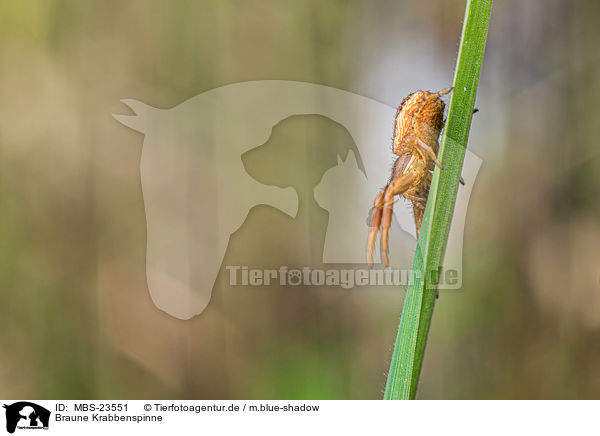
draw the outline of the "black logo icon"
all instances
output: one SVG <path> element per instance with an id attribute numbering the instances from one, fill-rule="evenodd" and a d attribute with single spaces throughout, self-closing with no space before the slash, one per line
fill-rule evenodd
<path id="1" fill-rule="evenodd" d="M 45 408 L 31 402 L 22 401 L 7 405 L 2 405 L 6 410 L 6 428 L 9 433 L 14 433 L 16 428 L 23 429 L 48 429 L 51 412 Z"/>

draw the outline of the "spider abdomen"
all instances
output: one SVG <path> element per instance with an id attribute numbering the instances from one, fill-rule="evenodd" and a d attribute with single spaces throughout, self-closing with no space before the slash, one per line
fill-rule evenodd
<path id="1" fill-rule="evenodd" d="M 399 107 L 396 116 L 394 130 L 393 150 L 395 154 L 400 155 L 407 148 L 413 148 L 415 140 L 419 140 L 430 146 L 437 154 L 437 146 L 440 134 L 444 124 L 443 115 L 445 107 L 445 103 L 439 97 L 445 90 L 438 93 L 433 93 L 426 91 L 417 91 L 405 98 Z"/>

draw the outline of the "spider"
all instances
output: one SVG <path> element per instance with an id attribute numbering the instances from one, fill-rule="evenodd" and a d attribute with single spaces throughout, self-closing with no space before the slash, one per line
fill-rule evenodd
<path id="1" fill-rule="evenodd" d="M 389 267 L 388 250 L 388 235 L 393 213 L 393 203 L 396 195 L 401 195 L 412 202 L 417 235 L 420 231 L 432 177 L 434 165 L 443 168 L 437 157 L 439 137 L 444 124 L 443 116 L 445 104 L 440 97 L 451 92 L 453 88 L 447 88 L 437 92 L 417 91 L 404 98 L 396 113 L 393 138 L 393 151 L 398 157 L 393 165 L 389 182 L 375 197 L 367 248 L 367 259 L 369 266 L 373 265 L 373 251 L 377 234 L 381 226 L 381 251 L 384 265 Z"/>

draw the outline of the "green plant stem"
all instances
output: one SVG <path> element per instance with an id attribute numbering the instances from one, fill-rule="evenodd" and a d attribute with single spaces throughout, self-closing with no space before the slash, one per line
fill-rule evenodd
<path id="1" fill-rule="evenodd" d="M 437 271 L 442 262 L 455 203 L 470 127 L 486 40 L 492 0 L 468 0 L 466 10 L 454 79 L 454 89 L 451 97 L 446 124 L 441 140 L 438 156 L 444 167 L 443 171 L 435 169 L 413 265 L 413 275 L 409 282 L 385 390 L 384 399 L 414 399 L 424 356 L 426 342 L 436 298 L 436 286 L 432 281 L 432 272 Z"/>

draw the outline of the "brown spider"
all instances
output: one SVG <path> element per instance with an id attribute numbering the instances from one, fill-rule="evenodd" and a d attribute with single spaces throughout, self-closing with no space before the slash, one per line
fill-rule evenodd
<path id="1" fill-rule="evenodd" d="M 445 104 L 439 97 L 451 92 L 453 88 L 447 88 L 438 92 L 418 91 L 411 94 L 404 99 L 398 108 L 395 120 L 393 140 L 393 151 L 398 157 L 393 165 L 390 181 L 375 198 L 367 249 L 367 258 L 369 266 L 373 265 L 372 253 L 379 228 L 381 225 L 381 249 L 384 266 L 389 266 L 388 251 L 388 235 L 393 213 L 393 203 L 396 195 L 401 195 L 412 201 L 417 234 L 419 235 L 435 164 L 442 170 L 442 166 L 437 157 L 439 146 L 438 140 L 444 124 L 443 116 Z"/>

